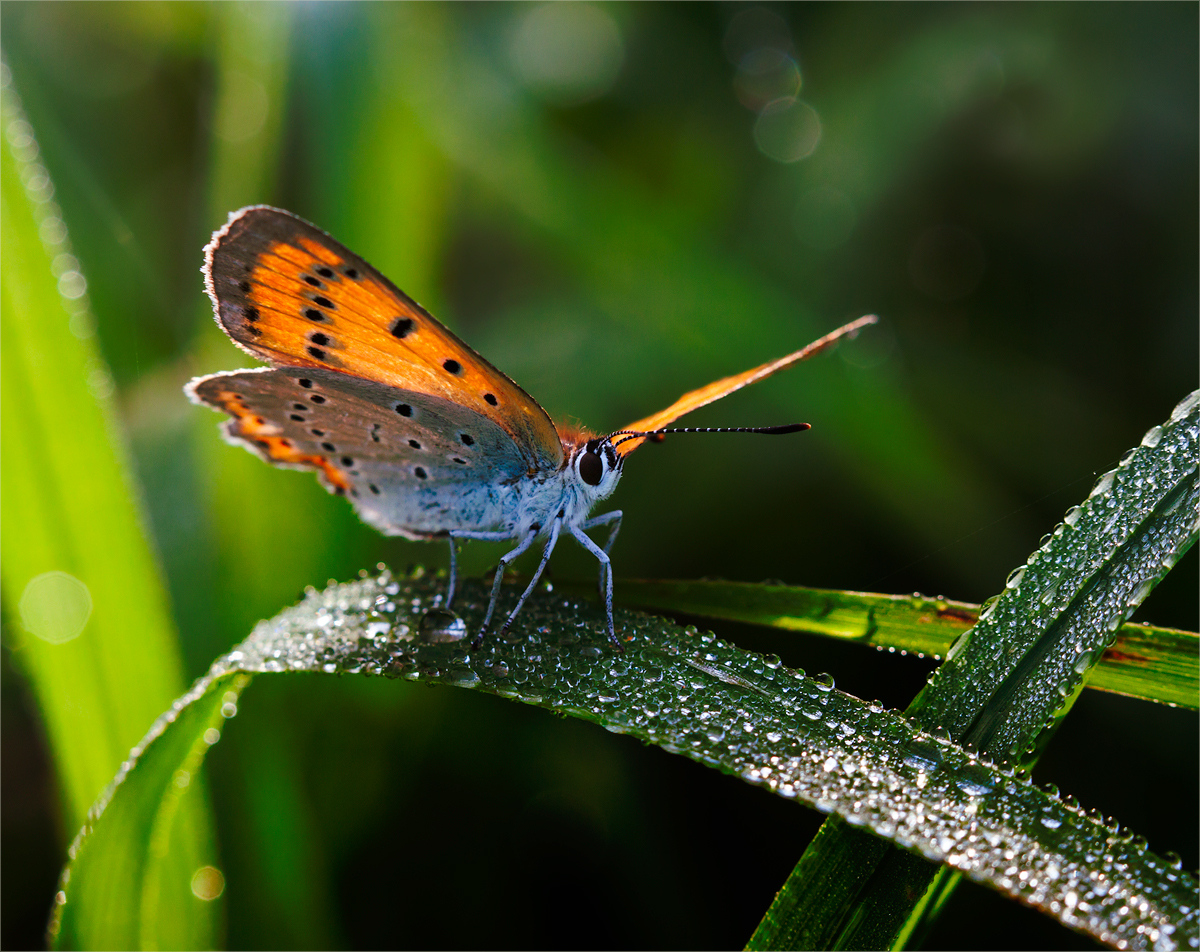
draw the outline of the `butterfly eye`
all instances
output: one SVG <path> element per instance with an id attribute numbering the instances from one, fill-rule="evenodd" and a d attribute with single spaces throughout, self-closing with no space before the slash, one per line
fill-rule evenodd
<path id="1" fill-rule="evenodd" d="M 602 479 L 604 468 L 600 457 L 595 453 L 588 450 L 581 455 L 578 465 L 578 471 L 581 478 L 587 485 L 598 486 Z"/>

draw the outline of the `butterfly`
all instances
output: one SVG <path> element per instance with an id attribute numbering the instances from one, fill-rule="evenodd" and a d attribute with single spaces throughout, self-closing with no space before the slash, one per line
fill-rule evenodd
<path id="1" fill-rule="evenodd" d="M 540 565 L 501 629 L 507 630 L 536 586 L 561 535 L 569 535 L 598 560 L 610 642 L 620 651 L 612 614 L 613 575 L 610 553 L 622 520 L 619 509 L 591 517 L 592 509 L 616 490 L 626 458 L 644 442 L 683 432 L 791 433 L 808 428 L 808 424 L 735 428 L 666 428 L 679 417 L 820 352 L 878 319 L 865 316 L 782 358 L 691 391 L 665 409 L 605 435 L 555 423 L 531 396 L 469 347 L 373 267 L 313 225 L 284 210 L 260 205 L 235 211 L 206 247 L 203 274 L 217 323 L 237 346 L 271 367 L 221 372 L 193 379 L 184 390 L 192 401 L 229 414 L 223 436 L 277 466 L 313 470 L 328 490 L 347 497 L 363 520 L 386 534 L 421 540 L 447 539 L 451 548 L 446 608 L 454 597 L 459 540 L 516 541 L 517 545 L 500 558 L 477 645 L 491 625 L 506 565 L 544 538 Z M 586 533 L 608 527 L 603 547 Z"/>

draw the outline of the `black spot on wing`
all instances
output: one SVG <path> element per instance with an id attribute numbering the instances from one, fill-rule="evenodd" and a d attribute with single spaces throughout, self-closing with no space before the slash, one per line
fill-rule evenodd
<path id="1" fill-rule="evenodd" d="M 403 339 L 415 330 L 415 321 L 410 318 L 402 318 L 395 319 L 390 329 L 390 333 L 398 339 Z"/>

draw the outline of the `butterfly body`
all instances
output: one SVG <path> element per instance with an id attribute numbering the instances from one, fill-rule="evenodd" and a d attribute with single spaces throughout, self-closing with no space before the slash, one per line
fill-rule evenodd
<path id="1" fill-rule="evenodd" d="M 863 318 L 782 359 L 693 391 L 665 410 L 622 431 L 600 437 L 556 425 L 538 403 L 362 259 L 307 222 L 277 208 L 254 206 L 235 212 L 207 246 L 204 272 L 217 322 L 240 348 L 274 366 L 213 374 L 193 380 L 186 389 L 191 400 L 228 413 L 223 435 L 277 466 L 314 470 L 328 490 L 348 497 L 364 521 L 385 533 L 415 539 L 450 539 L 451 567 L 447 606 L 453 596 L 458 539 L 516 540 L 518 545 L 501 559 L 483 626 L 486 631 L 497 603 L 504 566 L 542 538 L 545 542 L 540 566 L 504 626 L 510 625 L 534 587 L 559 537 L 566 532 L 598 559 L 611 641 L 619 648 L 612 622 L 612 569 L 608 554 L 621 523 L 619 510 L 591 518 L 592 508 L 615 491 L 626 457 L 643 442 L 679 416 L 815 353 L 875 318 Z M 585 533 L 601 526 L 611 527 L 604 547 Z M 756 430 L 790 433 L 806 424 Z"/>

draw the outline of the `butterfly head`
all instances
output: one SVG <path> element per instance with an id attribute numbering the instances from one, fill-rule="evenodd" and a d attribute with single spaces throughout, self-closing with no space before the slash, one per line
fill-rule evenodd
<path id="1" fill-rule="evenodd" d="M 571 470 L 585 492 L 595 500 L 606 498 L 614 491 L 621 475 L 624 460 L 616 451 L 611 440 L 607 436 L 589 438 L 577 444 L 569 462 Z"/>

